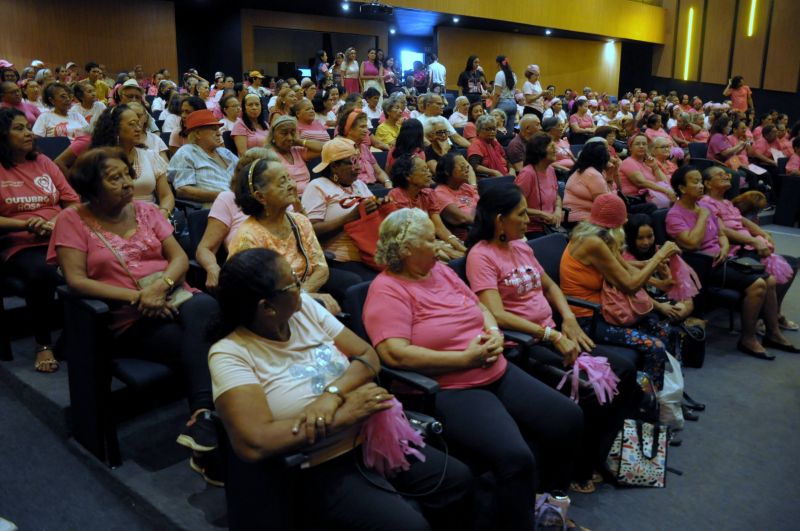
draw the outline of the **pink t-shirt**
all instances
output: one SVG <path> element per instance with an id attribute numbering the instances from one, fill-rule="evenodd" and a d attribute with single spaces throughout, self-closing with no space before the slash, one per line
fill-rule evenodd
<path id="1" fill-rule="evenodd" d="M 377 162 L 370 149 L 370 146 L 368 141 L 369 137 L 363 142 L 358 145 L 359 153 L 359 164 L 361 171 L 357 178 L 367 184 L 371 184 L 376 182 L 374 166 Z"/>
<path id="2" fill-rule="evenodd" d="M 6 102 L 0 102 L 0 108 L 14 108 L 24 113 L 27 121 L 32 128 L 35 123 L 41 112 L 38 107 L 24 100 L 14 107 Z"/>
<path id="3" fill-rule="evenodd" d="M 709 139 L 707 150 L 707 156 L 709 159 L 724 162 L 718 155 L 731 147 L 727 137 L 720 133 L 716 133 Z"/>
<path id="4" fill-rule="evenodd" d="M 61 203 L 80 203 L 80 198 L 67 181 L 58 167 L 50 159 L 43 155 L 38 155 L 36 160 L 23 162 L 7 169 L 0 166 L 0 216 L 13 219 L 24 220 L 37 216 L 49 221 L 53 220 L 62 210 Z M 9 232 L 0 232 L 0 258 L 5 260 L 24 248 L 47 245 L 47 241 L 25 230 Z"/>
<path id="5" fill-rule="evenodd" d="M 793 154 L 787 162 L 786 167 L 786 173 L 796 172 L 794 173 L 800 172 L 800 158 L 797 154 Z"/>
<path id="6" fill-rule="evenodd" d="M 693 142 L 694 135 L 694 131 L 689 125 L 683 129 L 681 129 L 677 126 L 673 126 L 669 132 L 670 136 L 676 137 L 687 142 Z"/>
<path id="7" fill-rule="evenodd" d="M 621 163 L 619 168 L 622 191 L 625 195 L 630 195 L 632 196 L 640 194 L 640 189 L 635 186 L 628 176 L 636 172 L 641 172 L 646 180 L 655 183 L 659 183 L 652 171 L 648 166 L 632 157 L 628 157 Z"/>
<path id="8" fill-rule="evenodd" d="M 762 136 L 763 137 L 758 138 L 753 145 L 753 151 L 769 159 L 769 160 L 773 160 L 773 156 L 771 150 L 772 147 L 766 139 Z"/>
<path id="9" fill-rule="evenodd" d="M 324 124 L 323 124 L 316 120 L 309 124 L 304 123 L 298 120 L 297 125 L 298 138 L 312 140 L 317 140 L 324 143 L 331 139 Z"/>
<path id="10" fill-rule="evenodd" d="M 748 97 L 753 93 L 748 85 L 743 85 L 738 88 L 730 88 L 731 107 L 738 110 L 745 111 L 748 109 Z"/>
<path id="11" fill-rule="evenodd" d="M 87 225 L 75 209 L 66 209 L 60 215 L 50 240 L 47 258 L 49 264 L 58 265 L 56 252 L 58 247 L 66 247 L 86 253 L 86 271 L 88 278 L 115 286 L 135 290 L 139 289 L 112 252 Z M 148 202 L 134 201 L 137 226 L 136 232 L 128 239 L 105 230 L 98 225 L 94 227 L 118 252 L 124 259 L 128 269 L 135 278 L 140 279 L 148 275 L 166 270 L 169 263 L 163 253 L 162 242 L 173 235 L 173 228 L 160 212 L 157 205 Z M 121 333 L 129 327 L 141 316 L 133 306 L 125 304 L 113 310 L 110 328 L 117 334 Z M 184 287 L 189 288 L 184 282 Z"/>
<path id="12" fill-rule="evenodd" d="M 180 148 L 188 143 L 188 137 L 180 135 L 182 129 L 175 129 L 170 133 L 169 142 L 170 147 Z"/>
<path id="13" fill-rule="evenodd" d="M 675 203 L 670 209 L 666 218 L 666 228 L 669 235 L 674 238 L 679 234 L 694 229 L 698 218 L 698 214 L 685 208 L 679 203 Z M 719 228 L 717 217 L 712 214 L 708 218 L 703 239 L 698 251 L 713 256 L 717 256 L 720 250 L 720 246 L 718 234 Z"/>
<path id="14" fill-rule="evenodd" d="M 416 198 L 412 200 L 406 191 L 401 188 L 393 188 L 388 195 L 399 208 L 418 208 L 429 214 L 439 214 L 444 207 L 438 199 L 433 190 L 429 188 L 420 190 Z"/>
<path id="15" fill-rule="evenodd" d="M 668 132 L 661 128 L 657 130 L 649 128 L 647 128 L 644 133 L 651 145 L 655 138 L 661 137 L 669 140 L 671 147 L 674 143 Z"/>
<path id="16" fill-rule="evenodd" d="M 437 261 L 427 278 L 413 281 L 385 272 L 378 275 L 370 286 L 363 313 L 363 321 L 374 347 L 389 338 L 407 339 L 412 345 L 439 351 L 463 351 L 477 335 L 484 333 L 484 317 L 474 293 L 462 282 L 454 271 Z M 505 373 L 507 362 L 502 354 L 489 368 L 476 368 L 441 374 L 434 377 L 443 389 L 462 389 L 487 385 L 499 379 Z"/>
<path id="17" fill-rule="evenodd" d="M 218 193 L 213 203 L 209 212 L 209 217 L 219 221 L 229 228 L 229 230 L 224 239 L 224 244 L 227 249 L 241 224 L 249 217 L 243 213 L 235 202 L 235 193 L 229 190 Z"/>
<path id="18" fill-rule="evenodd" d="M 570 221 L 582 221 L 589 217 L 593 201 L 595 196 L 611 191 L 604 176 L 594 168 L 590 167 L 583 171 L 577 171 L 570 176 L 567 181 L 564 195 L 563 206 L 570 209 L 569 218 Z"/>
<path id="19" fill-rule="evenodd" d="M 241 117 L 237 119 L 231 132 L 231 137 L 240 136 L 245 136 L 247 139 L 247 149 L 255 147 L 265 147 L 269 130 L 253 130 L 247 127 Z"/>
<path id="20" fill-rule="evenodd" d="M 587 113 L 582 116 L 584 117 L 579 116 L 576 112 L 576 114 L 572 114 L 569 118 L 569 125 L 575 125 L 582 129 L 588 129 L 594 127 L 594 124 L 591 116 Z"/>
<path id="21" fill-rule="evenodd" d="M 571 149 L 568 140 L 561 138 L 556 144 L 556 164 L 571 169 L 574 165 L 574 161 L 571 156 Z"/>
<path id="22" fill-rule="evenodd" d="M 544 174 L 539 174 L 533 165 L 526 165 L 515 178 L 515 184 L 520 187 L 526 199 L 529 208 L 543 211 L 549 213 L 554 213 L 557 204 L 558 192 L 558 183 L 555 169 L 551 166 L 548 167 Z M 527 231 L 542 232 L 544 229 L 544 224 L 538 221 L 531 219 L 528 225 Z"/>
<path id="23" fill-rule="evenodd" d="M 737 157 L 739 161 L 739 166 L 745 166 L 745 167 L 749 165 L 749 160 L 747 154 L 747 149 L 743 149 L 734 157 Z M 733 135 L 729 135 L 727 138 L 730 147 L 734 147 L 739 144 L 740 140 Z"/>
<path id="24" fill-rule="evenodd" d="M 698 202 L 699 205 L 707 209 L 726 227 L 746 236 L 750 236 L 749 232 L 743 225 L 741 212 L 728 200 L 719 201 L 705 194 Z M 729 255 L 734 256 L 741 246 L 731 243 Z"/>
<path id="25" fill-rule="evenodd" d="M 309 170 L 304 157 L 307 148 L 299 146 L 292 146 L 291 150 L 292 162 L 283 154 L 274 149 L 274 151 L 281 159 L 284 165 L 287 169 L 289 173 L 296 183 L 298 195 L 302 195 L 311 178 Z"/>
<path id="26" fill-rule="evenodd" d="M 542 275 L 543 269 L 536 259 L 530 246 L 524 240 L 514 240 L 505 249 L 485 241 L 480 241 L 471 248 L 467 257 L 466 270 L 471 289 L 477 294 L 485 290 L 497 290 L 507 311 L 541 326 L 555 326 L 552 316 L 552 310 L 543 292 L 542 283 Z"/>
<path id="27" fill-rule="evenodd" d="M 463 183 L 456 191 L 444 184 L 438 185 L 434 190 L 435 199 L 438 201 L 443 210 L 450 205 L 454 205 L 460 210 L 470 216 L 474 216 L 479 197 L 476 187 L 467 183 Z M 454 227 L 452 231 L 459 239 L 463 240 L 466 238 L 468 230 L 463 227 Z"/>

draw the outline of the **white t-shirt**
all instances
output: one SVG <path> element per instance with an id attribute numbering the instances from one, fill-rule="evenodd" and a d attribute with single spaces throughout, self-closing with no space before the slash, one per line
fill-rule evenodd
<path id="1" fill-rule="evenodd" d="M 456 111 L 454 111 L 451 115 L 448 120 L 453 127 L 464 127 L 468 120 L 467 116 Z"/>
<path id="2" fill-rule="evenodd" d="M 151 112 L 163 111 L 166 109 L 167 103 L 164 99 L 160 97 L 155 97 L 151 104 Z"/>
<path id="3" fill-rule="evenodd" d="M 367 115 L 369 120 L 376 119 L 380 119 L 382 114 L 382 110 L 380 106 L 376 106 L 376 109 L 373 111 L 365 102 L 361 110 Z M 372 123 L 369 124 L 370 129 L 372 129 Z"/>
<path id="4" fill-rule="evenodd" d="M 243 327 L 238 328 L 221 340 L 212 345 L 209 352 L 209 368 L 211 376 L 213 399 L 217 399 L 227 391 L 245 385 L 257 385 L 262 388 L 273 418 L 277 420 L 293 419 L 301 413 L 305 407 L 319 397 L 328 385 L 339 378 L 349 368 L 349 359 L 335 347 L 334 339 L 345 327 L 323 307 L 307 294 L 301 293 L 301 308 L 289 319 L 290 339 L 284 342 L 266 339 Z M 311 453 L 313 462 L 315 455 L 325 454 L 324 460 L 345 453 L 353 447 L 354 438 L 360 427 L 355 426 L 318 442 Z"/>
<path id="5" fill-rule="evenodd" d="M 158 134 L 153 133 L 148 131 L 146 135 L 145 145 L 146 145 L 148 149 L 153 151 L 158 154 L 169 149 L 167 146 Z"/>
<path id="6" fill-rule="evenodd" d="M 514 89 L 510 89 L 507 87 L 505 74 L 503 70 L 499 70 L 496 74 L 494 81 L 494 85 L 500 87 L 501 91 L 500 95 L 500 99 L 514 99 Z M 514 74 L 514 86 L 515 90 L 518 87 L 516 74 Z"/>
<path id="7" fill-rule="evenodd" d="M 615 115 L 615 120 L 620 120 L 624 118 L 632 119 L 634 118 L 633 114 L 629 112 L 625 113 L 621 110 Z"/>
<path id="8" fill-rule="evenodd" d="M 149 149 L 135 148 L 136 152 L 136 158 L 134 162 L 134 168 L 136 171 L 136 178 L 133 182 L 135 199 L 150 202 L 155 202 L 154 195 L 157 181 L 159 177 L 166 177 L 167 169 L 167 164 L 159 154 Z"/>
<path id="9" fill-rule="evenodd" d="M 446 73 L 446 67 L 437 61 L 435 61 L 428 66 L 428 68 L 430 75 L 431 85 L 445 85 Z"/>
<path id="10" fill-rule="evenodd" d="M 537 93 L 542 94 L 542 88 L 540 82 L 537 80 L 534 84 L 527 80 L 523 85 L 523 94 L 528 95 L 536 94 Z M 535 103 L 528 105 L 541 112 L 545 111 L 544 110 L 543 101 L 543 97 L 539 96 L 534 102 Z M 527 102 L 525 106 L 528 106 Z"/>
<path id="11" fill-rule="evenodd" d="M 32 132 L 36 135 L 42 137 L 68 137 L 71 139 L 84 134 L 88 134 L 90 129 L 88 122 L 81 114 L 71 110 L 68 112 L 66 117 L 58 115 L 51 110 L 40 115 L 37 119 L 33 127 Z"/>
<path id="12" fill-rule="evenodd" d="M 79 103 L 75 103 L 70 110 L 72 112 L 76 112 L 82 115 L 92 129 L 96 121 L 106 108 L 106 105 L 99 101 L 95 101 L 90 109 L 86 109 Z"/>
<path id="13" fill-rule="evenodd" d="M 555 113 L 555 117 L 564 122 L 565 123 L 567 122 L 567 118 L 566 113 L 562 108 L 557 115 Z M 554 117 L 554 112 L 552 108 L 548 108 L 543 114 L 543 120 L 550 117 Z"/>
<path id="14" fill-rule="evenodd" d="M 164 116 L 163 120 L 162 128 L 162 132 L 166 133 L 170 133 L 176 130 L 180 130 L 180 116 L 165 111 L 166 115 L 163 112 L 161 116 Z"/>
<path id="15" fill-rule="evenodd" d="M 344 188 L 324 177 L 311 180 L 306 187 L 301 198 L 302 205 L 310 221 L 327 221 L 339 219 L 347 215 L 357 206 L 355 202 L 350 206 L 344 207 L 340 204 L 340 200 L 355 197 L 370 197 L 374 195 L 364 182 L 357 179 L 350 187 Z M 345 231 L 341 230 L 338 234 L 324 241 L 323 249 L 333 253 L 337 262 L 361 261 L 359 250 Z"/>
<path id="16" fill-rule="evenodd" d="M 222 125 L 220 129 L 221 132 L 230 131 L 232 131 L 234 126 L 236 122 L 228 119 L 224 116 L 223 117 L 223 118 L 219 120 Z"/>

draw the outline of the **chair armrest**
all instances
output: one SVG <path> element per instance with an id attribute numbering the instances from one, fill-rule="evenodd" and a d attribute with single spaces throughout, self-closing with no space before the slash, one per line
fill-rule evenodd
<path id="1" fill-rule="evenodd" d="M 404 383 L 427 394 L 432 394 L 437 393 L 440 389 L 438 382 L 426 376 L 415 372 L 390 368 L 383 365 L 381 367 L 381 375 L 393 381 Z"/>
<path id="2" fill-rule="evenodd" d="M 190 210 L 202 210 L 204 207 L 202 203 L 186 199 L 182 199 L 175 197 L 175 207 L 176 209 L 185 211 Z"/>
<path id="3" fill-rule="evenodd" d="M 596 313 L 601 310 L 601 304 L 569 296 L 565 296 L 566 299 L 569 305 L 575 306 L 591 310 Z"/>
<path id="4" fill-rule="evenodd" d="M 108 305 L 105 301 L 98 299 L 86 298 L 77 294 L 67 286 L 62 285 L 56 288 L 60 298 L 69 299 L 73 301 L 84 309 L 95 315 L 101 315 L 106 314 L 110 311 Z"/>
<path id="5" fill-rule="evenodd" d="M 535 339 L 532 335 L 517 331 L 513 330 L 503 329 L 500 331 L 504 334 L 505 339 L 513 341 L 521 346 L 527 347 L 531 346 L 535 343 Z"/>

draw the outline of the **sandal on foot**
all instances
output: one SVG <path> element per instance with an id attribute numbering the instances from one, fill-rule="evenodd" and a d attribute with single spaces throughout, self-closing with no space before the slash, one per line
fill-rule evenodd
<path id="1" fill-rule="evenodd" d="M 800 330 L 800 325 L 790 320 L 783 316 L 780 316 L 778 322 L 780 328 L 784 330 L 791 331 L 795 331 Z"/>
<path id="2" fill-rule="evenodd" d="M 59 368 L 59 363 L 54 357 L 52 347 L 45 345 L 37 347 L 35 353 L 37 358 L 34 365 L 36 371 L 44 373 L 55 373 Z M 42 354 L 49 353 L 49 356 Z"/>
<path id="3" fill-rule="evenodd" d="M 591 481 L 596 484 L 599 484 L 604 482 L 604 478 L 603 477 L 600 473 L 596 472 L 594 472 L 592 476 L 592 477 Z"/>
<path id="4" fill-rule="evenodd" d="M 587 480 L 585 481 L 573 481 L 570 485 L 570 489 L 573 491 L 584 494 L 589 494 L 596 491 L 595 483 L 591 480 Z"/>
<path id="5" fill-rule="evenodd" d="M 567 521 L 567 529 L 569 530 L 588 531 L 592 531 L 588 528 L 582 527 L 573 520 L 568 518 Z"/>

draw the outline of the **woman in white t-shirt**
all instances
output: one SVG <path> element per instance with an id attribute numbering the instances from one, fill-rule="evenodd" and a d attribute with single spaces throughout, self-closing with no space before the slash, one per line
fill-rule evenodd
<path id="1" fill-rule="evenodd" d="M 523 85 L 523 93 L 525 100 L 523 114 L 535 114 L 541 119 L 543 118 L 544 108 L 544 104 L 543 91 L 540 82 L 540 70 L 538 65 L 532 64 L 527 66 L 525 73 L 526 81 Z"/>
<path id="2" fill-rule="evenodd" d="M 43 93 L 43 101 L 51 109 L 47 112 L 43 113 L 37 118 L 32 130 L 35 135 L 41 137 L 66 137 L 73 139 L 78 136 L 89 134 L 89 124 L 81 114 L 70 110 L 72 103 L 72 93 L 68 86 L 59 82 L 49 84 Z"/>
<path id="3" fill-rule="evenodd" d="M 232 131 L 237 121 L 241 116 L 241 103 L 236 96 L 230 95 L 222 99 L 219 104 L 221 110 L 223 115 L 219 122 L 223 125 L 220 129 L 221 132 Z"/>
<path id="4" fill-rule="evenodd" d="M 449 119 L 450 124 L 455 128 L 463 128 L 468 121 L 468 115 L 467 115 L 470 103 L 468 98 L 465 96 L 459 96 L 455 101 L 454 106 L 454 110 Z"/>
<path id="5" fill-rule="evenodd" d="M 502 110 L 506 113 L 506 128 L 509 132 L 514 130 L 517 108 L 515 97 L 515 91 L 518 90 L 517 83 L 517 76 L 512 70 L 506 56 L 502 55 L 498 55 L 496 60 L 498 71 L 495 76 L 494 83 L 494 89 L 492 94 L 493 108 L 498 108 Z"/>
<path id="6" fill-rule="evenodd" d="M 466 518 L 460 506 L 472 478 L 466 466 L 429 445 L 422 448 L 410 442 L 418 457 L 406 457 L 410 467 L 386 479 L 372 473 L 370 481 L 364 479 L 364 450 L 358 448 L 360 427 L 373 415 L 397 406 L 391 393 L 373 383 L 380 366 L 376 351 L 301 290 L 301 284 L 285 258 L 269 249 L 251 249 L 235 254 L 223 267 L 217 293 L 221 311 L 211 338 L 217 340 L 208 351 L 214 404 L 229 436 L 233 453 L 230 466 L 250 470 L 250 474 L 228 473 L 227 488 L 248 493 L 235 501 L 236 509 L 229 512 L 232 528 L 268 514 L 270 519 L 287 520 L 285 528 L 300 528 L 312 525 L 349 529 L 358 527 L 393 530 L 428 529 L 430 525 L 421 512 L 407 503 L 397 491 L 415 495 L 415 500 L 426 509 L 438 508 L 437 516 L 452 519 Z M 307 456 L 304 464 L 292 472 L 292 483 L 265 471 L 263 481 L 253 481 L 258 469 L 254 462 L 298 452 Z M 295 510 L 310 504 L 314 510 Z"/>
<path id="7" fill-rule="evenodd" d="M 97 100 L 95 86 L 86 81 L 75 84 L 73 89 L 74 93 L 74 97 L 79 101 L 73 104 L 70 110 L 81 114 L 88 123 L 91 129 L 99 116 L 105 110 L 106 105 Z"/>
<path id="8" fill-rule="evenodd" d="M 150 122 L 150 116 L 142 103 L 136 101 L 125 104 L 137 114 L 142 130 L 141 143 L 148 149 L 160 155 L 165 164 L 169 164 L 169 152 L 166 143 L 162 140 L 161 136 L 148 130 L 148 126 Z"/>

